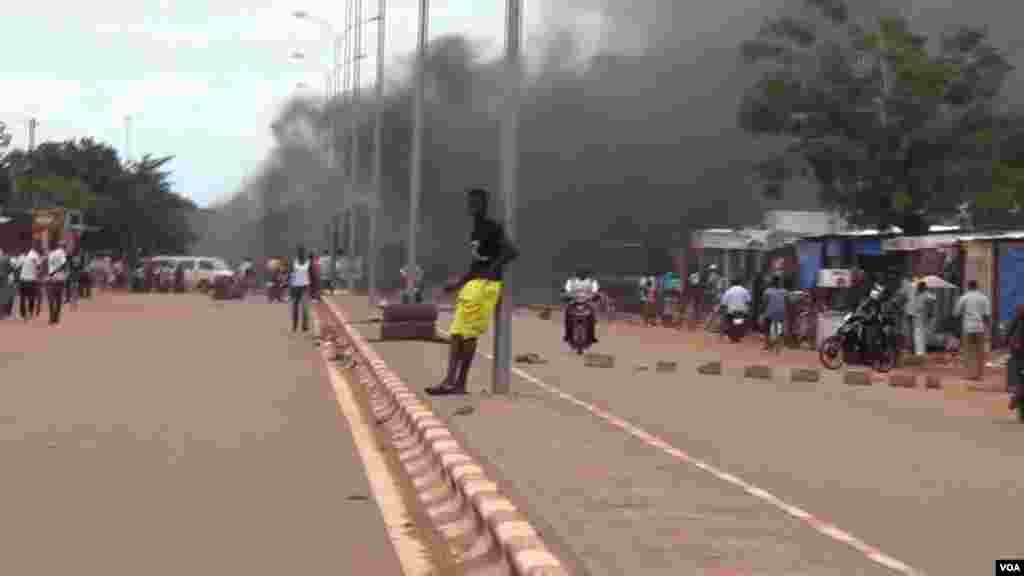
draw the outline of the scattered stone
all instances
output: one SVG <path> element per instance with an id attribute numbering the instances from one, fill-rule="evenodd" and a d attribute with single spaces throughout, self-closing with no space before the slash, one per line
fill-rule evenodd
<path id="1" fill-rule="evenodd" d="M 702 365 L 697 368 L 697 372 L 702 375 L 722 375 L 722 362 L 709 362 Z"/>
<path id="2" fill-rule="evenodd" d="M 773 372 L 772 367 L 760 365 L 746 366 L 744 372 L 744 377 L 750 379 L 771 380 L 773 377 Z"/>
<path id="3" fill-rule="evenodd" d="M 645 365 L 635 365 L 634 368 L 634 372 L 636 373 L 649 371 L 649 366 Z"/>
<path id="4" fill-rule="evenodd" d="M 917 384 L 917 379 L 915 376 L 906 374 L 891 374 L 889 377 L 890 386 L 902 388 L 915 388 Z"/>
<path id="5" fill-rule="evenodd" d="M 926 378 L 925 385 L 926 389 L 941 389 L 942 387 L 941 380 L 938 376 L 932 375 L 928 375 Z"/>
<path id="6" fill-rule="evenodd" d="M 539 312 L 539 318 L 543 320 L 550 320 L 552 316 L 552 310 L 549 308 L 542 308 Z"/>
<path id="7" fill-rule="evenodd" d="M 463 416 L 472 414 L 476 410 L 472 406 L 463 406 L 455 410 L 453 413 L 454 416 Z"/>
<path id="8" fill-rule="evenodd" d="M 870 386 L 872 383 L 872 379 L 869 373 L 861 371 L 847 371 L 844 375 L 844 384 L 852 386 Z"/>
<path id="9" fill-rule="evenodd" d="M 927 357 L 908 354 L 904 355 L 901 355 L 901 363 L 905 366 L 924 366 L 927 362 Z"/>
<path id="10" fill-rule="evenodd" d="M 49 441 L 47 445 L 48 448 L 52 449 L 57 447 L 57 442 L 55 441 Z"/>
<path id="11" fill-rule="evenodd" d="M 584 363 L 586 367 L 605 368 L 614 368 L 614 356 L 601 354 L 586 354 L 584 357 Z"/>
<path id="12" fill-rule="evenodd" d="M 515 361 L 518 363 L 531 364 L 545 364 L 548 362 L 538 354 L 534 353 L 529 353 L 525 354 L 522 354 L 515 357 Z"/>
<path id="13" fill-rule="evenodd" d="M 673 373 L 677 372 L 678 368 L 678 362 L 658 361 L 656 365 L 656 373 Z"/>
<path id="14" fill-rule="evenodd" d="M 359 494 L 354 494 L 347 497 L 346 500 L 351 501 L 360 501 L 358 502 L 368 501 L 369 499 L 367 496 Z"/>
<path id="15" fill-rule="evenodd" d="M 820 370 L 812 369 L 793 369 L 791 372 L 791 382 L 804 383 L 816 383 L 820 381 L 821 375 Z"/>

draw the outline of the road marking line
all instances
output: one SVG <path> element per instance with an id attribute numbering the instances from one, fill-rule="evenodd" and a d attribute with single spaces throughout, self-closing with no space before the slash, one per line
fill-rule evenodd
<path id="1" fill-rule="evenodd" d="M 407 526 L 416 522 L 405 505 L 397 482 L 386 463 L 383 454 L 375 448 L 376 444 L 372 431 L 356 402 L 347 379 L 335 367 L 328 364 L 327 369 L 339 408 L 348 422 L 351 433 L 363 463 L 375 500 L 382 515 L 391 542 L 396 552 L 405 576 L 428 576 L 440 573 L 430 560 L 430 554 L 424 544 L 410 535 Z"/>
<path id="2" fill-rule="evenodd" d="M 522 370 L 513 366 L 512 372 L 543 390 L 583 409 L 602 420 L 655 448 L 664 453 L 704 471 L 721 480 L 737 487 L 754 497 L 799 520 L 819 533 L 828 537 L 837 542 L 850 546 L 872 561 L 906 576 L 924 576 L 924 572 L 913 568 L 831 524 L 820 520 L 808 512 L 783 500 L 762 489 L 693 456 L 653 434 L 627 421 L 561 390 Z M 493 361 L 493 355 L 477 350 L 477 354 Z M 447 337 L 447 332 L 439 329 L 440 333 Z"/>

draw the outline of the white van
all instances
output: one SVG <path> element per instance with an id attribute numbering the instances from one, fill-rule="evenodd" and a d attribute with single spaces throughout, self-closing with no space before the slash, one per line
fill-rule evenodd
<path id="1" fill-rule="evenodd" d="M 168 265 L 175 267 L 181 264 L 184 268 L 186 288 L 205 291 L 213 286 L 214 277 L 224 274 L 231 274 L 232 272 L 226 261 L 220 258 L 188 256 L 158 256 L 150 259 L 159 266 Z"/>

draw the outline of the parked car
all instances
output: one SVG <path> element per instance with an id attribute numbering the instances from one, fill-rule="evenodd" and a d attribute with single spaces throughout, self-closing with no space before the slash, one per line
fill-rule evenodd
<path id="1" fill-rule="evenodd" d="M 223 259 L 212 257 L 182 256 L 158 256 L 151 259 L 159 265 L 166 263 L 174 267 L 180 264 L 184 267 L 186 289 L 207 292 L 213 285 L 216 277 L 225 273 L 231 273 L 231 269 Z"/>

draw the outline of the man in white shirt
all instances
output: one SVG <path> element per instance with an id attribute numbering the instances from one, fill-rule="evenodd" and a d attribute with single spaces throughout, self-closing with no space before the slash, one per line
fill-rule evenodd
<path id="1" fill-rule="evenodd" d="M 967 360 L 968 372 L 968 378 L 972 380 L 980 380 L 982 376 L 985 351 L 986 334 L 990 331 L 991 315 L 992 315 L 991 304 L 987 296 L 980 291 L 976 280 L 971 280 L 968 284 L 968 291 L 962 295 L 956 304 L 953 315 L 962 318 L 962 346 Z"/>
<path id="2" fill-rule="evenodd" d="M 40 268 L 42 260 L 38 251 L 33 247 L 19 258 L 19 308 L 22 319 L 26 321 L 38 314 L 39 307 L 38 302 L 40 296 L 39 281 Z"/>
<path id="3" fill-rule="evenodd" d="M 69 263 L 65 248 L 65 241 L 61 240 L 57 245 L 47 256 L 47 275 L 46 279 L 47 289 L 47 295 L 50 317 L 49 324 L 54 325 L 59 324 L 64 297 L 63 293 L 66 285 Z"/>
<path id="4" fill-rule="evenodd" d="M 743 286 L 741 280 L 736 279 L 731 287 L 726 290 L 722 296 L 721 303 L 723 310 L 726 315 L 733 313 L 748 313 L 752 299 L 750 292 Z"/>

